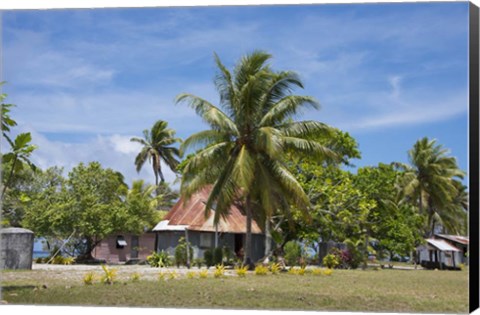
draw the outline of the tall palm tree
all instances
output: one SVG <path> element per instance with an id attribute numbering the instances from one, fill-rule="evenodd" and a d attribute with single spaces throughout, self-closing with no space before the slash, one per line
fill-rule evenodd
<path id="1" fill-rule="evenodd" d="M 413 148 L 408 152 L 410 165 L 398 164 L 399 168 L 405 171 L 401 181 L 401 193 L 419 208 L 419 212 L 426 215 L 427 220 L 427 224 L 425 236 L 433 236 L 436 223 L 440 223 L 452 232 L 457 232 L 460 222 L 463 218 L 458 207 L 454 207 L 455 199 L 461 197 L 459 190 L 460 186 L 458 180 L 464 177 L 464 173 L 458 167 L 455 158 L 448 156 L 448 150 L 437 144 L 435 139 L 429 140 L 426 136 L 416 142 Z M 461 201 L 456 204 L 461 204 Z"/>
<path id="2" fill-rule="evenodd" d="M 270 217 L 275 208 L 285 209 L 284 205 L 286 201 L 302 209 L 306 216 L 309 205 L 309 199 L 296 179 L 289 171 L 284 163 L 286 154 L 317 156 L 321 160 L 327 157 L 337 158 L 333 152 L 312 139 L 317 136 L 331 132 L 331 128 L 324 124 L 316 121 L 293 121 L 294 116 L 306 105 L 316 109 L 320 106 L 313 97 L 292 95 L 291 92 L 294 87 L 304 88 L 297 74 L 291 71 L 273 72 L 267 62 L 272 56 L 259 50 L 242 57 L 236 65 L 232 74 L 221 62 L 215 53 L 215 60 L 218 70 L 214 83 L 220 96 L 220 104 L 216 106 L 204 99 L 190 94 L 182 94 L 177 97 L 177 103 L 187 102 L 211 128 L 192 135 L 184 141 L 180 149 L 182 154 L 190 149 L 200 149 L 188 160 L 183 170 L 181 194 L 188 199 L 194 192 L 208 185 L 212 185 L 212 189 L 206 204 L 206 215 L 214 208 L 214 222 L 218 223 L 221 217 L 227 217 L 230 206 L 234 203 L 241 204 L 246 217 L 246 237 L 244 262 L 249 262 L 251 255 L 251 232 L 252 218 L 264 216 Z"/>
<path id="3" fill-rule="evenodd" d="M 161 160 L 175 173 L 179 162 L 175 157 L 179 157 L 179 152 L 178 148 L 171 146 L 177 142 L 181 142 L 180 138 L 175 138 L 175 131 L 167 127 L 168 123 L 159 119 L 150 130 L 144 130 L 143 132 L 144 138 L 132 137 L 130 141 L 139 143 L 143 145 L 141 150 L 136 157 L 135 164 L 138 173 L 148 159 L 151 163 L 155 177 L 155 185 L 159 186 L 158 177 L 160 177 L 162 184 L 165 180 L 161 167 Z"/>

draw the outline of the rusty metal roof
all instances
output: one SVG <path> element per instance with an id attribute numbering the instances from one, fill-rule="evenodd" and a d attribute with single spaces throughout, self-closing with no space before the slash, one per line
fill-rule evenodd
<path id="1" fill-rule="evenodd" d="M 176 203 L 163 219 L 169 223 L 163 222 L 164 228 L 160 229 L 159 225 L 153 229 L 156 230 L 170 230 L 175 226 L 187 226 L 187 230 L 211 232 L 215 232 L 215 227 L 213 223 L 214 217 L 214 210 L 212 209 L 208 218 L 205 218 L 205 206 L 210 193 L 211 188 L 205 188 L 195 193 L 187 202 L 182 198 Z M 218 232 L 225 233 L 246 233 L 246 218 L 236 206 L 232 205 L 229 212 L 230 212 L 226 219 L 221 218 L 218 224 Z M 252 234 L 264 234 L 256 222 L 252 219 Z"/>
<path id="2" fill-rule="evenodd" d="M 469 238 L 465 236 L 453 235 L 439 234 L 435 234 L 435 236 L 448 240 L 461 244 L 465 245 L 469 245 Z"/>
<path id="3" fill-rule="evenodd" d="M 443 251 L 451 251 L 460 252 L 460 250 L 454 246 L 443 240 L 435 239 L 426 239 L 427 243 L 437 249 Z"/>

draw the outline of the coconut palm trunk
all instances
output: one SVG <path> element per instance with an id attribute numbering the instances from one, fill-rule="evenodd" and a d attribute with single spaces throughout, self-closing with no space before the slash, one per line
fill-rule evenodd
<path id="1" fill-rule="evenodd" d="M 248 265 L 252 263 L 251 256 L 252 258 L 252 213 L 251 202 L 250 197 L 246 197 L 246 206 L 245 210 L 246 214 L 246 237 L 244 255 L 243 265 Z"/>

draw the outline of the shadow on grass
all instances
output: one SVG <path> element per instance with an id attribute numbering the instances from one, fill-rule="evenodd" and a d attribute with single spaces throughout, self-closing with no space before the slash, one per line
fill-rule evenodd
<path id="1" fill-rule="evenodd" d="M 5 292 L 9 292 L 21 290 L 32 290 L 36 288 L 38 286 L 30 285 L 20 285 L 18 286 L 3 286 L 1 287 L 1 291 Z"/>

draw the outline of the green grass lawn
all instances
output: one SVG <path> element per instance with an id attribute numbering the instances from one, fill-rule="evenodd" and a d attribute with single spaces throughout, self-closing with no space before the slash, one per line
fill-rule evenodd
<path id="1" fill-rule="evenodd" d="M 259 276 L 250 273 L 246 278 L 229 277 L 213 278 L 211 269 L 208 279 L 188 279 L 183 276 L 173 280 L 141 280 L 136 282 L 130 281 L 125 276 L 113 285 L 96 284 L 87 286 L 78 278 L 70 280 L 50 279 L 45 271 L 19 272 L 17 279 L 14 272 L 3 272 L 2 275 L 11 274 L 7 281 L 2 280 L 2 299 L 10 304 L 127 306 L 244 309 L 272 309 L 295 310 L 342 311 L 420 312 L 451 313 L 468 313 L 468 271 L 387 270 L 335 270 L 331 276 L 307 274 L 303 276 L 286 274 Z"/>

